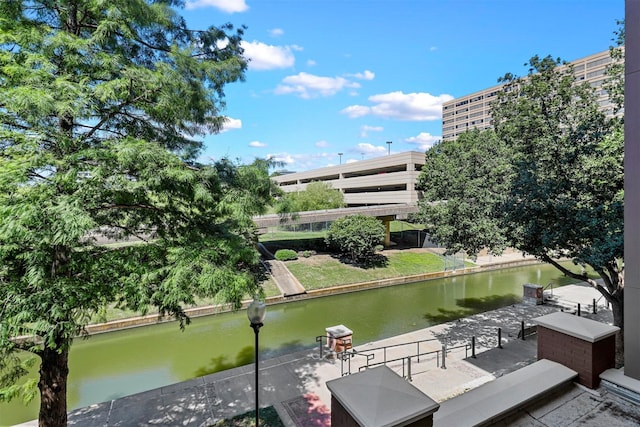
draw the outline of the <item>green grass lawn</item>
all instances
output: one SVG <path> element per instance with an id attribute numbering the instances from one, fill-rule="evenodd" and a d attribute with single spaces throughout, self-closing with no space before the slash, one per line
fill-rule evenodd
<path id="1" fill-rule="evenodd" d="M 265 242 L 273 241 L 292 240 L 300 240 L 322 238 L 323 240 L 326 236 L 326 231 L 295 231 L 275 230 L 275 229 L 269 231 L 266 233 L 259 236 L 259 241 L 264 243 Z"/>
<path id="2" fill-rule="evenodd" d="M 442 258 L 429 252 L 396 252 L 382 253 L 388 260 L 387 265 L 382 267 L 364 268 L 342 263 L 337 259 L 326 256 L 318 256 L 286 262 L 286 265 L 307 290 L 320 289 L 340 285 L 398 277 L 441 271 L 444 269 Z M 465 263 L 469 266 L 473 266 L 473 263 Z"/>
<path id="3" fill-rule="evenodd" d="M 285 240 L 299 240 L 320 238 L 325 239 L 327 231 L 288 231 L 280 230 L 280 227 L 270 227 L 268 232 L 259 237 L 260 242 L 278 241 Z M 414 224 L 403 221 L 392 221 L 390 225 L 390 230 L 392 233 L 404 231 L 417 230 L 423 230 L 424 226 L 421 224 Z"/>
<path id="4" fill-rule="evenodd" d="M 142 314 L 129 310 L 122 310 L 111 305 L 106 308 L 104 312 L 93 316 L 90 323 L 101 323 L 107 321 L 117 320 L 139 316 Z M 265 292 L 265 297 L 278 296 L 282 294 L 272 278 L 268 277 L 266 281 L 262 282 L 262 286 Z M 196 299 L 196 306 L 204 306 L 218 304 L 221 302 L 212 299 Z M 246 295 L 245 299 L 251 299 L 254 295 Z"/>

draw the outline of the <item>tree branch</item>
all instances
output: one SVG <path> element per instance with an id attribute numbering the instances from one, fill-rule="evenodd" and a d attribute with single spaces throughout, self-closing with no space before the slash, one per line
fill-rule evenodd
<path id="1" fill-rule="evenodd" d="M 609 301 L 613 303 L 615 300 L 611 292 L 595 280 L 590 278 L 586 274 L 579 274 L 572 271 L 566 268 L 550 257 L 545 254 L 541 256 L 542 260 L 552 265 L 566 275 L 575 279 L 583 281 L 589 284 L 595 288 Z M 606 283 L 607 275 L 603 271 L 599 272 L 596 270 Z"/>

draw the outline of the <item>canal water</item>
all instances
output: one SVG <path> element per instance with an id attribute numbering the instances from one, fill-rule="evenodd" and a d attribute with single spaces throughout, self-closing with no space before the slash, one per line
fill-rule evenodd
<path id="1" fill-rule="evenodd" d="M 326 327 L 343 324 L 354 331 L 354 345 L 381 339 L 493 309 L 521 301 L 524 283 L 560 286 L 574 282 L 549 265 L 542 264 L 453 277 L 268 306 L 264 326 L 260 332 L 260 351 L 263 358 L 314 346 L 316 336 L 323 335 Z M 68 404 L 70 410 L 250 363 L 253 359 L 253 334 L 244 311 L 197 318 L 182 333 L 174 322 L 97 335 L 74 342 L 70 355 L 70 370 L 68 390 Z M 38 398 L 28 406 L 16 402 L 0 404 L 0 426 L 7 426 L 37 418 Z"/>

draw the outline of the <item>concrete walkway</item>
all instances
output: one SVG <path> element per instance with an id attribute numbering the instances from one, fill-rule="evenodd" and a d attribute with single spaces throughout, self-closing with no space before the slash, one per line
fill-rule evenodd
<path id="1" fill-rule="evenodd" d="M 295 276 L 289 271 L 284 262 L 273 259 L 271 260 L 264 261 L 267 266 L 271 276 L 284 297 L 288 297 L 302 294 L 306 292 L 305 289 Z"/>
<path id="2" fill-rule="evenodd" d="M 357 347 L 360 352 L 366 352 L 372 348 L 428 339 L 421 350 L 426 352 L 429 345 L 436 350 L 446 343 L 450 348 L 469 342 L 471 336 L 476 336 L 478 358 L 467 358 L 469 351 L 459 347 L 447 355 L 446 369 L 442 369 L 442 361 L 433 357 L 424 357 L 412 366 L 412 383 L 438 402 L 445 400 L 528 364 L 536 360 L 536 342 L 533 336 L 523 341 L 517 338 L 520 323 L 558 309 L 553 307 L 518 304 Z M 218 420 L 254 410 L 254 365 L 244 366 L 80 409 L 70 412 L 69 425 L 86 426 L 208 426 Z M 262 361 L 260 367 L 260 392 L 261 406 L 273 405 L 286 426 L 330 426 L 330 395 L 325 385 L 326 381 L 340 377 L 345 366 L 343 361 L 335 358 L 320 357 L 317 348 Z M 637 425 L 640 415 L 639 408 L 601 389 L 593 391 L 575 385 L 568 393 L 552 396 L 542 404 L 524 409 L 507 422 L 499 425 L 546 426 L 590 425 L 627 426 Z M 591 290 L 583 286 L 566 286 L 555 293 L 569 292 L 573 294 Z M 585 316 L 608 322 L 612 319 L 610 311 L 600 310 L 598 314 Z M 497 326 L 502 327 L 503 349 L 497 348 Z M 402 363 L 389 365 L 402 376 Z M 356 358 L 352 359 L 351 372 L 358 370 Z M 23 425 L 35 426 L 34 422 Z"/>

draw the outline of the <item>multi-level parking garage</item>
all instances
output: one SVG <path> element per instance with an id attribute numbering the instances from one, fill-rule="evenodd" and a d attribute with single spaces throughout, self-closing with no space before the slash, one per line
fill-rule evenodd
<path id="1" fill-rule="evenodd" d="M 303 191 L 310 182 L 319 181 L 328 183 L 335 189 L 339 189 L 344 195 L 345 204 L 349 207 L 394 204 L 416 204 L 419 198 L 419 193 L 415 188 L 419 174 L 425 162 L 425 156 L 423 152 L 408 151 L 396 154 L 339 165 L 316 169 L 304 172 L 292 173 L 278 176 L 273 178 L 285 192 L 294 192 Z"/>

